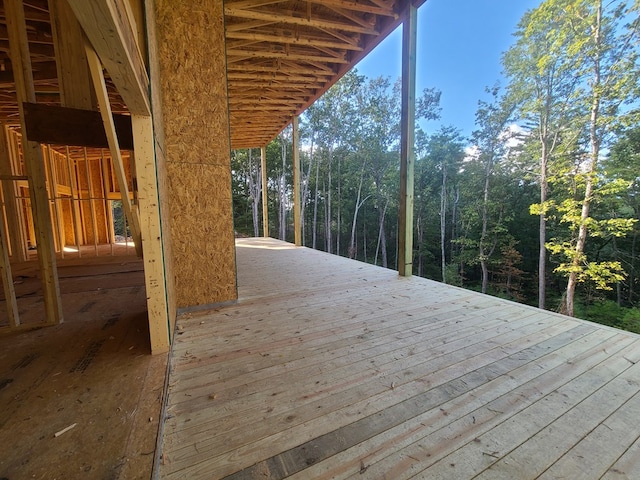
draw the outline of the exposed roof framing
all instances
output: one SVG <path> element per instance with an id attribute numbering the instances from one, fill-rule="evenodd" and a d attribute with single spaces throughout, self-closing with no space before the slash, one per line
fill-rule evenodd
<path id="1" fill-rule="evenodd" d="M 24 8 L 31 61 L 37 102 L 47 105 L 61 105 L 58 81 L 54 44 L 48 0 L 24 0 Z M 0 121 L 12 125 L 19 125 L 19 119 L 12 65 L 9 56 L 9 43 L 4 8 L 4 4 L 0 1 Z M 107 86 L 113 110 L 120 113 L 127 111 L 122 99 L 111 81 L 107 77 Z"/>
<path id="2" fill-rule="evenodd" d="M 289 124 L 293 116 L 301 113 L 370 51 L 404 19 L 410 1 L 421 5 L 425 0 L 225 0 L 224 5 L 231 143 L 233 149 L 264 146 Z M 61 104 L 55 52 L 54 30 L 51 25 L 48 0 L 24 0 L 27 30 L 37 103 L 56 106 Z M 12 68 L 8 53 L 8 38 L 3 5 L 0 1 L 0 121 L 15 125 L 19 123 Z M 113 112 L 127 112 L 124 102 L 107 76 L 107 85 Z M 103 6 L 107 0 L 92 0 Z M 111 0 L 120 3 L 126 0 Z"/>
<path id="3" fill-rule="evenodd" d="M 292 117 L 303 111 L 369 52 L 403 20 L 409 0 L 225 0 L 226 41 L 232 148 L 246 148 L 264 146 L 291 122 Z M 420 5 L 424 0 L 413 2 Z"/>

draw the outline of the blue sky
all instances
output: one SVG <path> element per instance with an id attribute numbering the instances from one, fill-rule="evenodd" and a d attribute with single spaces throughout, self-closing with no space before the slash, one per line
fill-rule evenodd
<path id="1" fill-rule="evenodd" d="M 540 4 L 540 0 L 428 0 L 418 11 L 418 31 L 417 94 L 427 87 L 434 87 L 442 91 L 441 103 L 442 111 L 441 120 L 422 125 L 429 133 L 444 125 L 453 125 L 459 128 L 464 135 L 469 135 L 474 128 L 474 119 L 478 100 L 487 98 L 484 92 L 485 87 L 494 85 L 496 81 L 501 80 L 501 54 L 512 44 L 515 28 L 524 13 Z M 398 28 L 369 55 L 357 65 L 359 73 L 372 77 L 389 76 L 394 80 L 400 76 L 401 64 L 401 28 Z"/>

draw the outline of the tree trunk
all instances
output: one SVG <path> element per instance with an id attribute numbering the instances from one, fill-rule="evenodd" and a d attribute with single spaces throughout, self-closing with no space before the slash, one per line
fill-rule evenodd
<path id="1" fill-rule="evenodd" d="M 301 238 L 303 246 L 306 246 L 306 237 L 305 214 L 307 201 L 310 193 L 310 181 L 313 162 L 314 143 L 312 137 L 309 153 L 309 163 L 307 169 L 306 176 L 301 179 L 302 187 L 300 206 Z"/>
<path id="2" fill-rule="evenodd" d="M 454 193 L 454 199 L 452 208 L 451 231 L 451 238 L 452 242 L 451 253 L 452 258 L 459 250 L 454 242 L 457 238 L 457 215 L 458 207 L 460 199 L 460 190 L 458 186 L 455 186 Z"/>
<path id="3" fill-rule="evenodd" d="M 600 60 L 599 53 L 594 60 L 594 78 L 592 86 L 592 100 L 589 123 L 589 136 L 591 149 L 589 170 L 586 176 L 585 192 L 581 212 L 581 219 L 572 264 L 573 268 L 569 276 L 566 293 L 564 313 L 570 316 L 574 316 L 574 303 L 575 291 L 578 281 L 577 273 L 582 263 L 588 230 L 586 224 L 588 220 L 593 191 L 600 148 L 600 140 L 597 129 L 598 125 L 601 96 L 600 89 L 601 83 Z M 596 22 L 594 33 L 595 50 L 600 51 L 600 43 L 602 6 L 601 1 L 597 7 Z"/>
<path id="4" fill-rule="evenodd" d="M 540 170 L 540 203 L 542 207 L 539 219 L 539 251 L 538 274 L 538 307 L 545 310 L 546 296 L 546 224 L 545 203 L 547 199 L 548 184 L 547 183 L 547 153 L 546 142 L 542 141 L 542 146 Z"/>
<path id="5" fill-rule="evenodd" d="M 629 283 L 628 300 L 627 300 L 630 305 L 634 305 L 634 301 L 635 291 L 634 285 L 636 276 L 636 266 L 635 268 L 636 250 L 637 234 L 634 230 L 632 241 L 631 258 L 631 266 L 629 274 Z"/>
<path id="6" fill-rule="evenodd" d="M 446 198 L 446 187 L 447 175 L 446 166 L 443 164 L 442 169 L 441 199 L 440 206 L 440 236 L 441 258 L 441 266 L 442 282 L 446 284 L 446 257 L 445 253 L 446 247 L 445 241 L 446 233 L 446 209 L 447 205 Z"/>
<path id="7" fill-rule="evenodd" d="M 248 149 L 249 173 L 249 187 L 250 197 L 252 204 L 252 219 L 253 223 L 254 237 L 260 237 L 259 226 L 259 201 L 262 191 L 262 181 L 261 168 L 254 172 L 252 157 L 252 150 Z"/>
<path id="8" fill-rule="evenodd" d="M 375 257 L 374 263 L 377 264 L 379 251 L 380 253 L 381 251 L 382 265 L 384 268 L 388 268 L 386 237 L 384 227 L 384 223 L 386 212 L 388 205 L 388 199 L 386 199 L 385 205 L 382 210 L 378 205 L 378 221 L 379 225 L 378 238 Z"/>
<path id="9" fill-rule="evenodd" d="M 416 221 L 417 236 L 418 246 L 418 269 L 417 276 L 423 276 L 423 231 L 421 211 L 420 213 L 419 211 Z"/>
<path id="10" fill-rule="evenodd" d="M 316 172 L 315 185 L 314 204 L 313 216 L 312 229 L 312 248 L 315 249 L 317 248 L 317 216 L 318 212 L 319 182 L 319 176 L 320 158 L 316 163 Z"/>
<path id="11" fill-rule="evenodd" d="M 487 160 L 487 164 L 485 170 L 485 179 L 483 199 L 482 218 L 482 230 L 479 248 L 479 256 L 482 272 L 482 282 L 481 293 L 486 294 L 488 286 L 488 256 L 486 242 L 487 242 L 488 226 L 488 213 L 489 199 L 490 177 L 492 170 L 493 159 L 491 158 Z"/>
<path id="12" fill-rule="evenodd" d="M 348 255 L 351 259 L 355 258 L 356 254 L 355 241 L 355 237 L 357 222 L 357 218 L 359 210 L 364 203 L 369 197 L 368 196 L 361 200 L 361 194 L 364 176 L 365 166 L 365 161 L 363 160 L 362 168 L 359 183 L 356 199 L 354 210 L 354 214 L 352 224 Z"/>
<path id="13" fill-rule="evenodd" d="M 282 169 L 280 181 L 280 200 L 279 217 L 280 221 L 279 228 L 279 239 L 285 241 L 286 239 L 286 146 L 283 135 L 281 138 L 281 149 Z"/>
<path id="14" fill-rule="evenodd" d="M 337 255 L 340 255 L 342 225 L 341 224 L 342 218 L 342 214 L 341 181 L 342 176 L 341 173 L 341 156 L 338 159 L 338 173 L 337 198 L 338 202 L 337 209 L 337 221 L 336 244 L 336 249 L 335 251 Z"/>
<path id="15" fill-rule="evenodd" d="M 332 234 L 331 230 L 332 212 L 332 196 L 331 192 L 332 188 L 332 146 L 329 149 L 328 174 L 328 186 L 326 198 L 327 198 L 326 215 L 325 219 L 326 225 L 326 230 L 325 234 L 327 247 L 326 248 L 327 253 L 332 253 Z"/>

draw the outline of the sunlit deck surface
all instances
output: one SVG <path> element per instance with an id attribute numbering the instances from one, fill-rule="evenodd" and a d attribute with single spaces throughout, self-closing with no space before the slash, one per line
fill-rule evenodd
<path id="1" fill-rule="evenodd" d="M 396 272 L 269 239 L 242 239 L 237 242 L 239 303 L 181 317 L 172 355 L 168 402 L 159 470 L 161 478 L 208 479 L 334 479 L 427 479 L 640 478 L 640 336 L 417 278 L 399 278 Z"/>

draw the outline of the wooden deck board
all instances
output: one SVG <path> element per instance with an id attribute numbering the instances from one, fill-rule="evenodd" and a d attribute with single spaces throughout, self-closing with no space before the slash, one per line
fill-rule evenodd
<path id="1" fill-rule="evenodd" d="M 541 474 L 544 478 L 630 478 L 640 467 L 640 388 L 640 337 L 634 335 L 418 278 L 400 278 L 395 272 L 269 239 L 242 239 L 237 242 L 239 302 L 182 316 L 172 355 L 160 477 L 173 479 L 332 478 L 535 478 Z M 588 469 L 580 463 L 588 455 Z"/>

